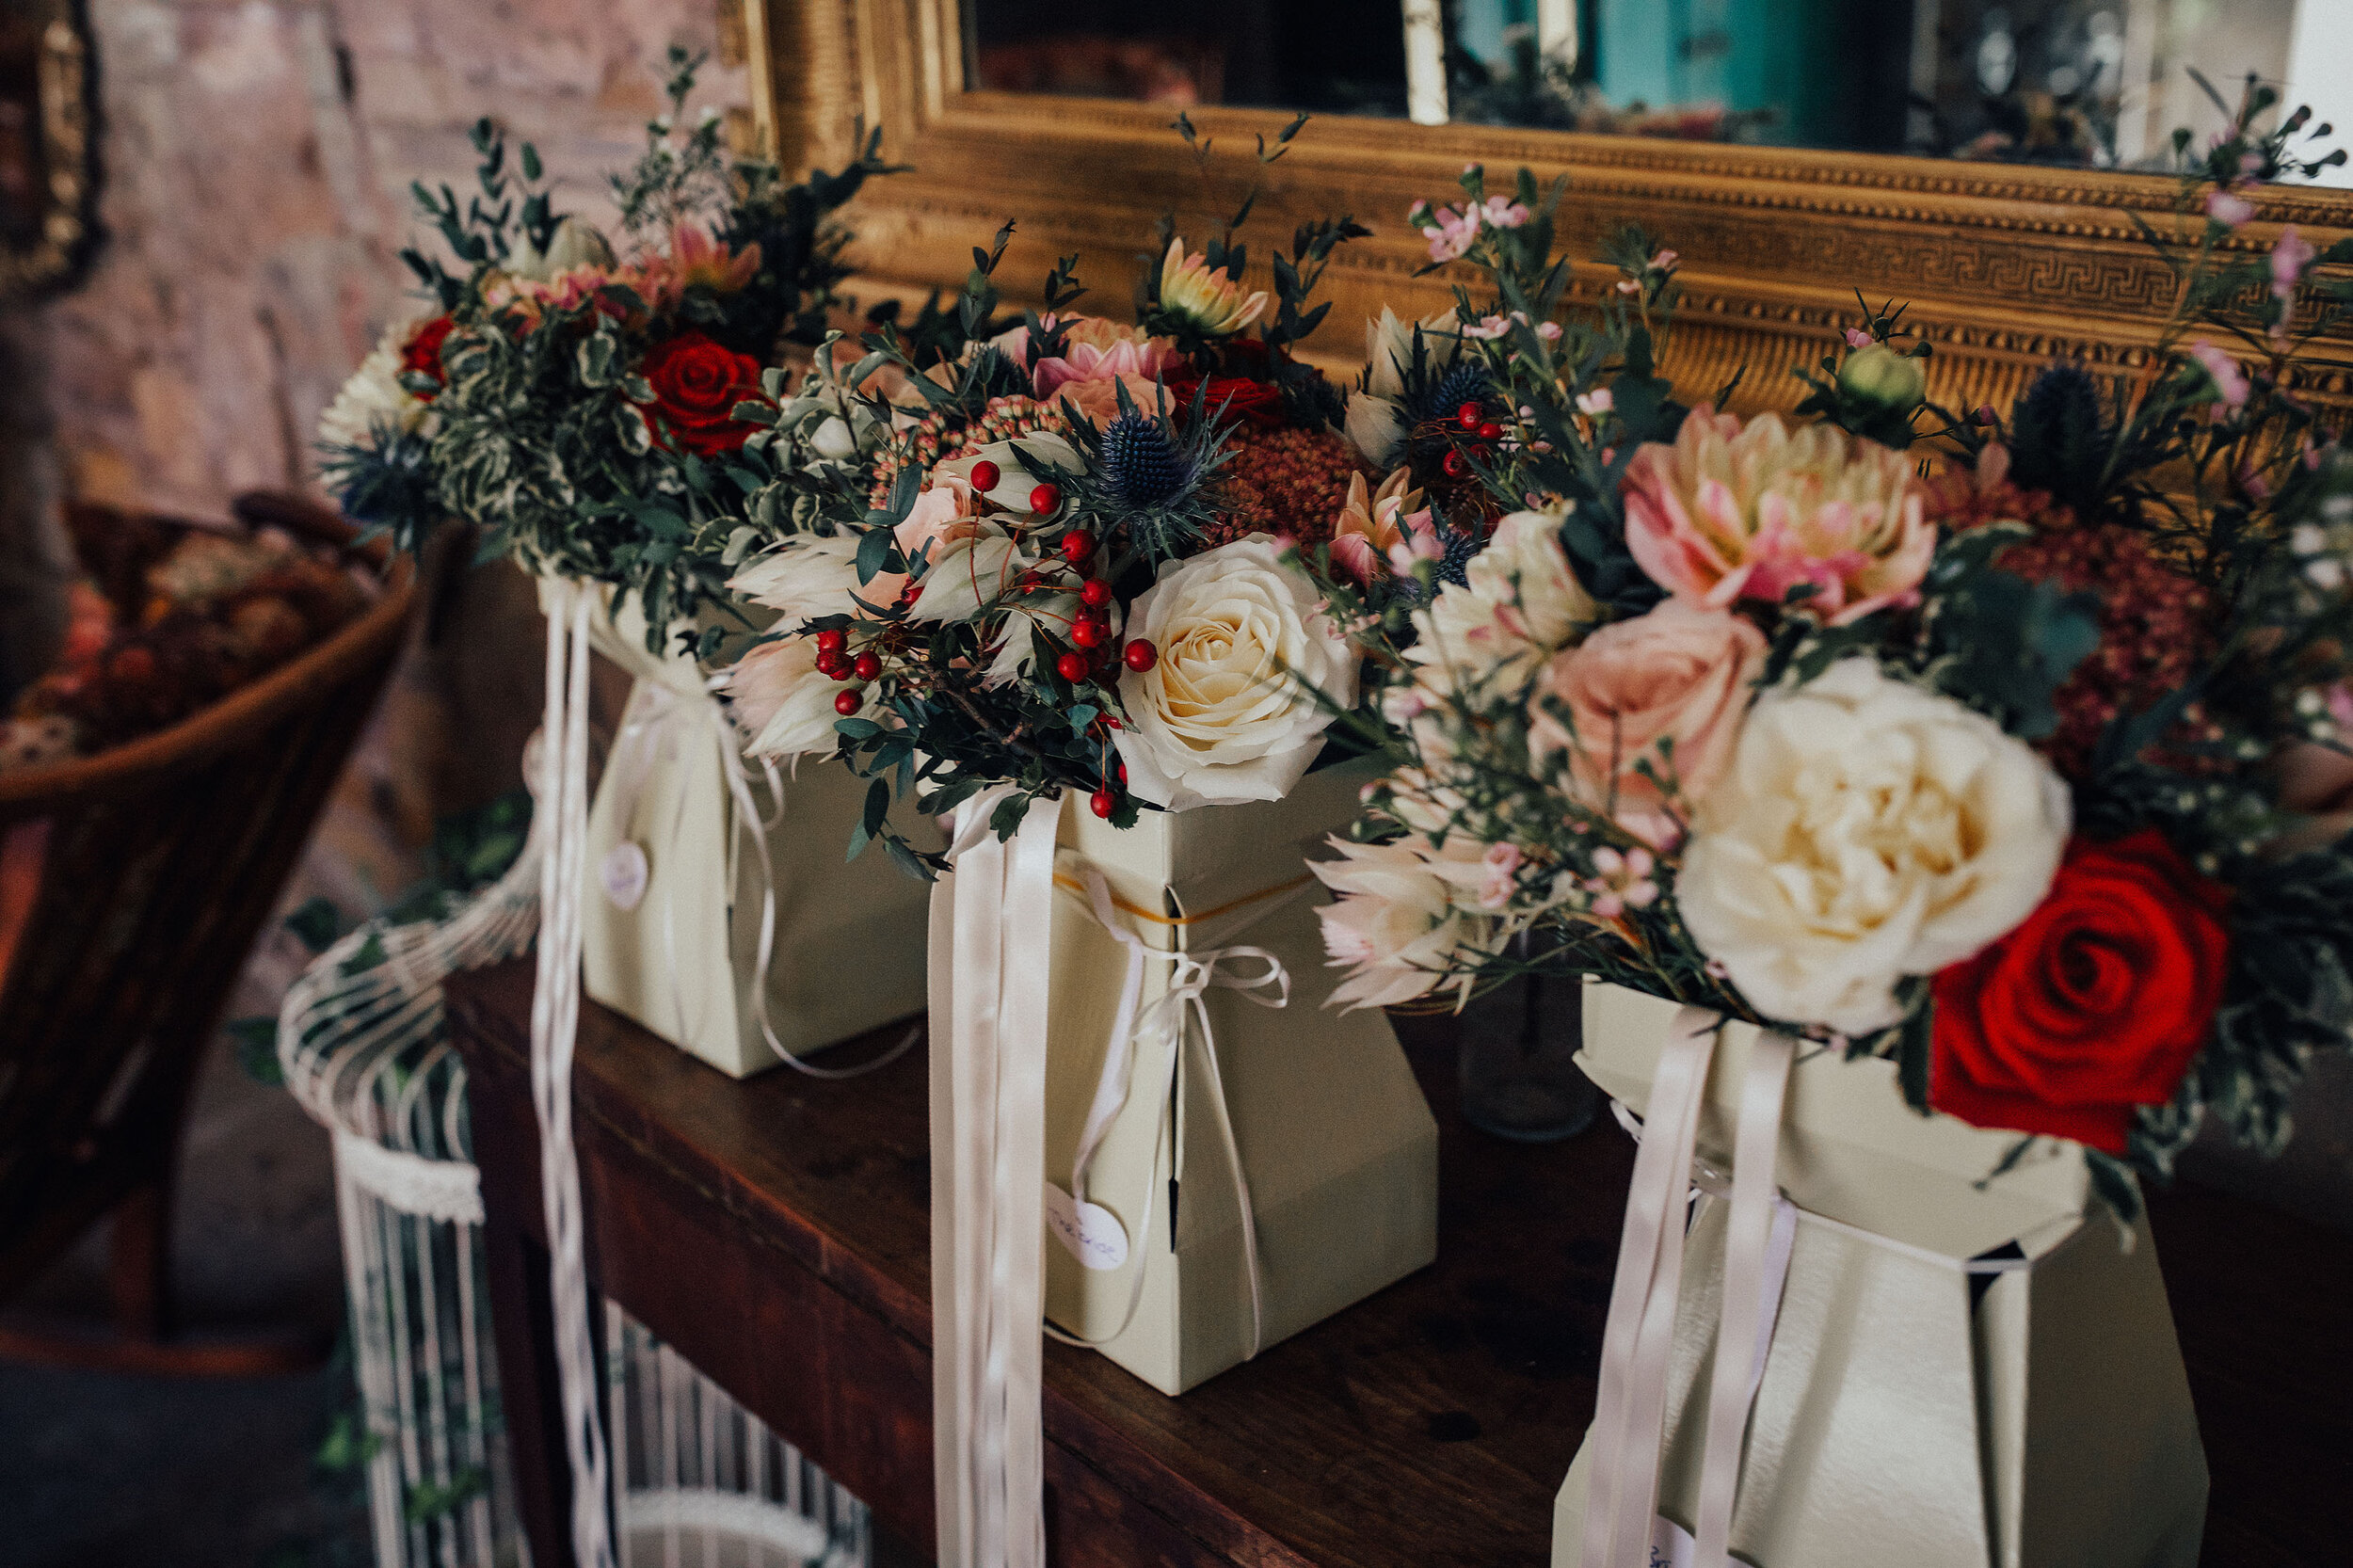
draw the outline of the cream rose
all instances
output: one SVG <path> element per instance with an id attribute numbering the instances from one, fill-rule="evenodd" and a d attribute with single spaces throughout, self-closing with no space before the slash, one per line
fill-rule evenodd
<path id="1" fill-rule="evenodd" d="M 1356 699 L 1358 655 L 1332 621 L 1309 579 L 1282 561 L 1284 547 L 1266 535 L 1254 535 L 1187 560 L 1163 564 L 1156 583 L 1130 605 L 1127 635 L 1150 641 L 1159 656 L 1150 670 L 1124 673 L 1119 687 L 1125 720 L 1114 738 L 1134 794 L 1170 808 L 1281 798 L 1300 779 L 1320 749 L 1331 716 L 1308 688 L 1346 708 Z"/>
<path id="2" fill-rule="evenodd" d="M 1945 697 L 1885 676 L 1870 659 L 1841 660 L 1805 686 L 1768 693 L 1752 708 L 1726 774 L 1700 804 L 1675 889 L 1682 917 L 1694 940 L 1762 1014 L 1857 1035 L 1895 1024 L 1902 1014 L 1893 991 L 1901 977 L 1929 974 L 1972 954 L 2018 925 L 2048 891 L 2071 826 L 2067 790 L 2042 760 L 1990 719 Z"/>
<path id="3" fill-rule="evenodd" d="M 1599 616 L 1598 607 L 1573 573 L 1559 541 L 1559 520 L 1550 514 L 1529 511 L 1511 514 L 1499 520 L 1486 545 L 1465 565 L 1466 584 L 1444 584 L 1428 610 L 1414 613 L 1417 641 L 1407 656 L 1422 666 L 1443 666 L 1500 692 L 1522 686 L 1554 652 L 1575 641 Z"/>
<path id="4" fill-rule="evenodd" d="M 1530 744 L 1539 759 L 1566 751 L 1569 787 L 1576 798 L 1656 847 L 1668 847 L 1681 835 L 1667 794 L 1644 771 L 1673 783 L 1683 806 L 1704 798 L 1729 761 L 1767 652 L 1766 638 L 1751 622 L 1728 612 L 1704 610 L 1670 600 L 1641 616 L 1602 627 L 1579 645 L 1555 656 L 1540 677 L 1530 720 Z"/>

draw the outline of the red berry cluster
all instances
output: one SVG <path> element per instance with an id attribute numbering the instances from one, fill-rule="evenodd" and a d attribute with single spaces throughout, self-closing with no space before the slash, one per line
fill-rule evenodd
<path id="1" fill-rule="evenodd" d="M 881 656 L 870 647 L 853 655 L 847 649 L 847 633 L 838 627 L 819 631 L 814 638 L 817 649 L 816 667 L 820 673 L 844 682 L 855 680 L 861 684 L 838 693 L 834 704 L 837 713 L 846 717 L 856 715 L 864 704 L 864 685 L 879 678 L 882 671 Z"/>
<path id="2" fill-rule="evenodd" d="M 1330 540 L 1335 519 L 1346 500 L 1351 474 L 1373 474 L 1351 442 L 1337 434 L 1292 428 L 1267 430 L 1242 425 L 1229 437 L 1230 459 L 1217 472 L 1225 493 L 1225 516 L 1209 531 L 1208 545 L 1215 547 L 1257 532 L 1287 535 L 1305 545 Z"/>
<path id="3" fill-rule="evenodd" d="M 1446 432 L 1450 441 L 1441 458 L 1440 468 L 1447 478 L 1460 480 L 1475 474 L 1472 459 L 1490 461 L 1493 446 L 1504 435 L 1501 425 L 1488 418 L 1482 404 L 1475 400 L 1462 402 Z"/>

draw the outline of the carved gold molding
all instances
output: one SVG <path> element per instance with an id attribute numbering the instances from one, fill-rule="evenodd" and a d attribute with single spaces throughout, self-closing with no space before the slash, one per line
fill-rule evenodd
<path id="1" fill-rule="evenodd" d="M 1351 370 L 1360 352 L 1356 324 L 1384 306 L 1426 314 L 1449 297 L 1449 277 L 1413 278 L 1427 253 L 1402 216 L 1416 198 L 1444 199 L 1466 161 L 1570 176 L 1561 236 L 1581 263 L 1620 222 L 1637 219 L 1681 253 L 1684 300 L 1661 360 L 1687 397 L 1707 396 L 1745 364 L 1736 407 L 1791 407 L 1805 390 L 1787 369 L 1815 360 L 1859 314 L 1854 294 L 1910 302 L 1909 322 L 1932 343 L 1930 394 L 1949 407 L 2007 406 L 2034 369 L 2057 357 L 2128 373 L 2141 365 L 2173 298 L 2174 279 L 2138 236 L 2137 220 L 2172 225 L 2174 183 L 2151 176 L 1331 117 L 1315 122 L 1267 177 L 1248 236 L 1262 254 L 1311 215 L 1348 211 L 1376 229 L 1375 238 L 1342 248 L 1326 280 L 1336 310 L 1310 346 L 1312 358 Z M 1199 130 L 1240 156 L 1213 162 L 1228 183 L 1207 190 L 1161 107 L 966 89 L 959 0 L 744 0 L 768 66 L 758 100 L 779 159 L 790 170 L 845 160 L 861 125 L 883 127 L 885 154 L 915 170 L 870 184 L 856 212 L 865 295 L 913 296 L 961 283 L 971 254 L 1009 216 L 1020 224 L 998 280 L 1013 299 L 1069 252 L 1107 311 L 1122 305 L 1154 222 L 1168 210 L 1195 233 L 1231 204 L 1251 173 L 1253 136 L 1273 136 L 1289 116 L 1242 108 L 1194 111 Z M 2262 252 L 2289 223 L 2323 246 L 2353 229 L 2353 193 L 2275 185 L 2256 196 L 2257 216 L 2227 243 Z M 2332 410 L 2353 410 L 2353 331 L 2318 345 L 2304 390 Z M 1603 269 L 1583 266 L 1583 283 L 1597 287 Z"/>
<path id="2" fill-rule="evenodd" d="M 64 287 L 77 276 L 93 240 L 92 206 L 95 185 L 91 55 L 86 19 L 76 0 L 41 0 L 18 25 L 39 27 L 31 62 L 37 103 L 24 105 L 37 131 L 26 149 L 35 214 L 28 232 L 0 241 L 0 296 L 20 298 Z"/>

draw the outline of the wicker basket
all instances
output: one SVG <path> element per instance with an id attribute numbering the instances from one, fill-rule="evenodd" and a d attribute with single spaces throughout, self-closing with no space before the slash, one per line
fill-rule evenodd
<path id="1" fill-rule="evenodd" d="M 0 776 L 0 841 L 16 863 L 19 908 L 0 908 L 0 1303 L 12 1298 L 104 1213 L 120 1209 L 114 1247 L 120 1340 L 91 1359 L 161 1365 L 163 1249 L 180 1128 L 196 1068 L 248 950 L 276 903 L 401 648 L 415 592 L 411 565 L 389 562 L 382 543 L 362 547 L 344 520 L 294 495 L 250 494 L 236 501 L 239 518 L 339 547 L 380 574 L 385 592 L 357 617 L 290 662 L 183 721 L 94 757 Z"/>

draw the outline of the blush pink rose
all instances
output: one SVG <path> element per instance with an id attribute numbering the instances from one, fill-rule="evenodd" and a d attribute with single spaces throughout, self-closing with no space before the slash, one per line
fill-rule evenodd
<path id="1" fill-rule="evenodd" d="M 1914 597 L 1936 548 L 1936 528 L 1925 518 L 1923 495 L 1905 455 L 1823 424 L 1791 429 L 1769 412 L 1743 424 L 1703 404 L 1689 413 L 1673 443 L 1646 443 L 1634 455 L 1624 481 L 1627 546 L 1645 573 L 1675 598 L 1709 608 L 1726 608 L 1746 598 L 1780 603 L 1793 587 L 1812 585 L 1808 605 L 1832 624 L 1843 624 Z"/>
<path id="2" fill-rule="evenodd" d="M 1555 655 L 1538 680 L 1530 732 L 1531 744 L 1540 758 L 1566 751 L 1569 787 L 1577 800 L 1657 848 L 1671 847 L 1680 835 L 1669 793 L 1637 768 L 1645 760 L 1659 778 L 1672 781 L 1686 812 L 1719 779 L 1728 763 L 1768 649 L 1763 633 L 1741 616 L 1673 599 L 1636 617 L 1601 627 L 1578 645 Z"/>

